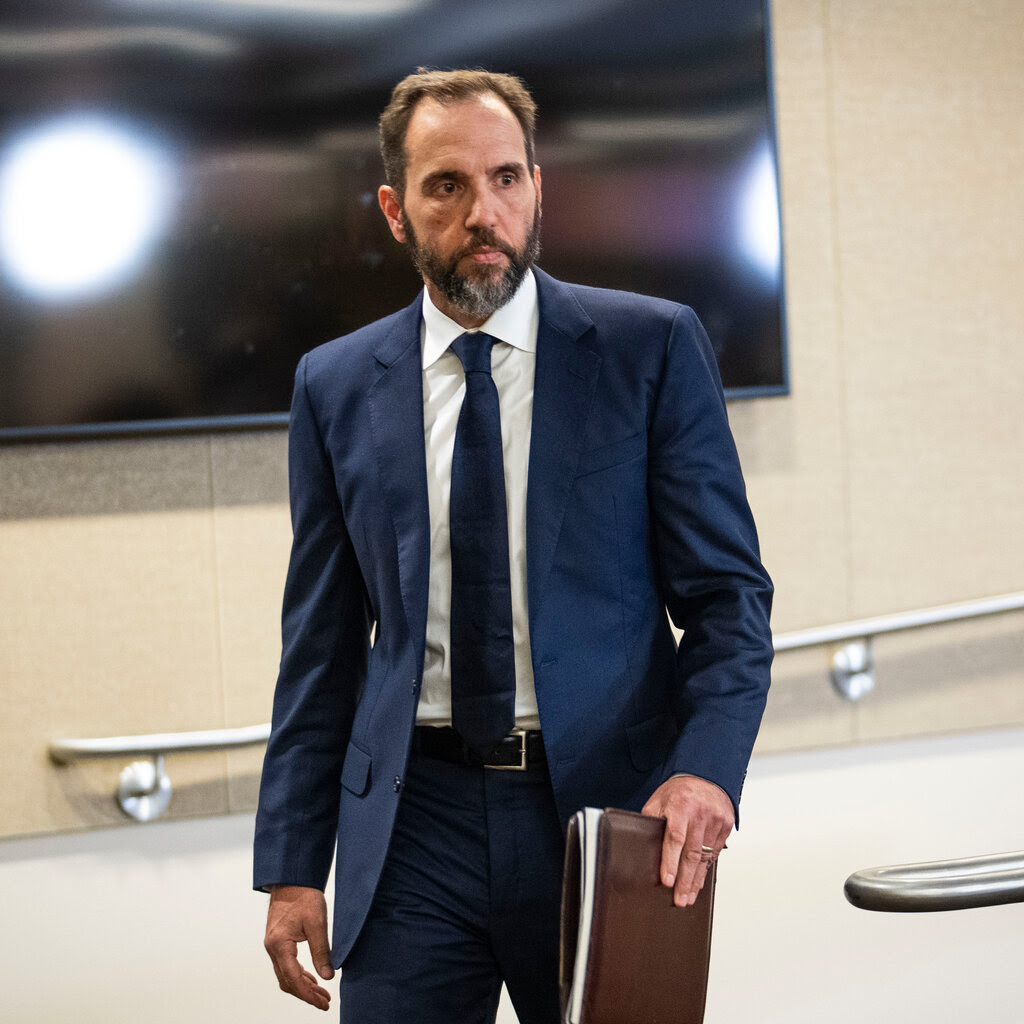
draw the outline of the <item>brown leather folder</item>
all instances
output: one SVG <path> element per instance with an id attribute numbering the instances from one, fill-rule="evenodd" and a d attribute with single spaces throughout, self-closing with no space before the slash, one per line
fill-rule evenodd
<path id="1" fill-rule="evenodd" d="M 563 1021 L 573 1024 L 702 1024 L 704 1018 L 717 864 L 711 863 L 703 889 L 694 905 L 683 909 L 673 905 L 672 892 L 658 879 L 665 820 L 614 809 L 600 811 L 590 808 L 576 814 L 569 824 L 562 899 L 560 981 Z"/>

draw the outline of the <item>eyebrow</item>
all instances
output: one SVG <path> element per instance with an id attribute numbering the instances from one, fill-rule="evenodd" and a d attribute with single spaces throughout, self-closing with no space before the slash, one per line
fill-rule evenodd
<path id="1" fill-rule="evenodd" d="M 499 165 L 494 171 L 494 174 L 513 173 L 523 177 L 526 173 L 526 167 L 522 162 L 514 161 Z"/>
<path id="2" fill-rule="evenodd" d="M 429 191 L 432 186 L 442 181 L 451 180 L 461 180 L 464 176 L 460 172 L 453 170 L 439 170 L 429 174 L 421 180 L 420 185 L 421 190 L 425 191 Z"/>

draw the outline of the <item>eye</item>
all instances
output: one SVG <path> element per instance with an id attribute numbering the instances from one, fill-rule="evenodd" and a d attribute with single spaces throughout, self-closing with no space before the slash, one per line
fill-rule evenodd
<path id="1" fill-rule="evenodd" d="M 516 175 L 510 172 L 503 172 L 499 177 L 500 184 L 507 187 L 515 184 L 517 179 Z"/>
<path id="2" fill-rule="evenodd" d="M 456 184 L 451 181 L 442 181 L 437 188 L 437 192 L 442 195 L 451 195 L 455 193 L 456 189 Z"/>

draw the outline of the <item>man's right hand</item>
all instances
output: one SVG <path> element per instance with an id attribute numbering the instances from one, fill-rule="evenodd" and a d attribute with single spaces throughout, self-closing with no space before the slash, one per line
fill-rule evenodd
<path id="1" fill-rule="evenodd" d="M 272 888 L 264 945 L 271 959 L 282 990 L 322 1010 L 329 1009 L 330 993 L 317 983 L 317 979 L 299 963 L 297 955 L 299 942 L 308 942 L 314 968 L 322 979 L 329 980 L 335 975 L 330 962 L 325 895 L 319 889 L 296 886 L 277 886 Z"/>

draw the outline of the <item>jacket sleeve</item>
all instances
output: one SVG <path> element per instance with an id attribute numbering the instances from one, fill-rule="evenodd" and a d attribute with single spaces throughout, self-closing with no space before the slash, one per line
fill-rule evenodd
<path id="1" fill-rule="evenodd" d="M 256 821 L 254 859 L 254 888 L 287 883 L 323 889 L 329 875 L 337 826 L 341 770 L 359 689 L 365 676 L 371 621 L 364 584 L 348 533 L 330 459 L 323 442 L 307 383 L 308 357 L 303 357 L 296 372 L 289 431 L 289 483 L 293 539 L 282 610 L 282 659 L 274 698 L 272 728 L 264 763 Z"/>
<path id="2" fill-rule="evenodd" d="M 717 366 L 706 333 L 693 311 L 683 306 L 672 325 L 660 388 L 654 403 L 650 435 L 648 484 L 659 585 L 670 617 L 683 634 L 677 650 L 677 719 L 683 726 L 668 762 L 669 773 L 690 773 L 718 784 L 730 797 L 737 815 L 742 784 L 767 697 L 773 651 L 769 622 L 773 586 L 760 560 L 757 537 L 729 424 Z"/>

